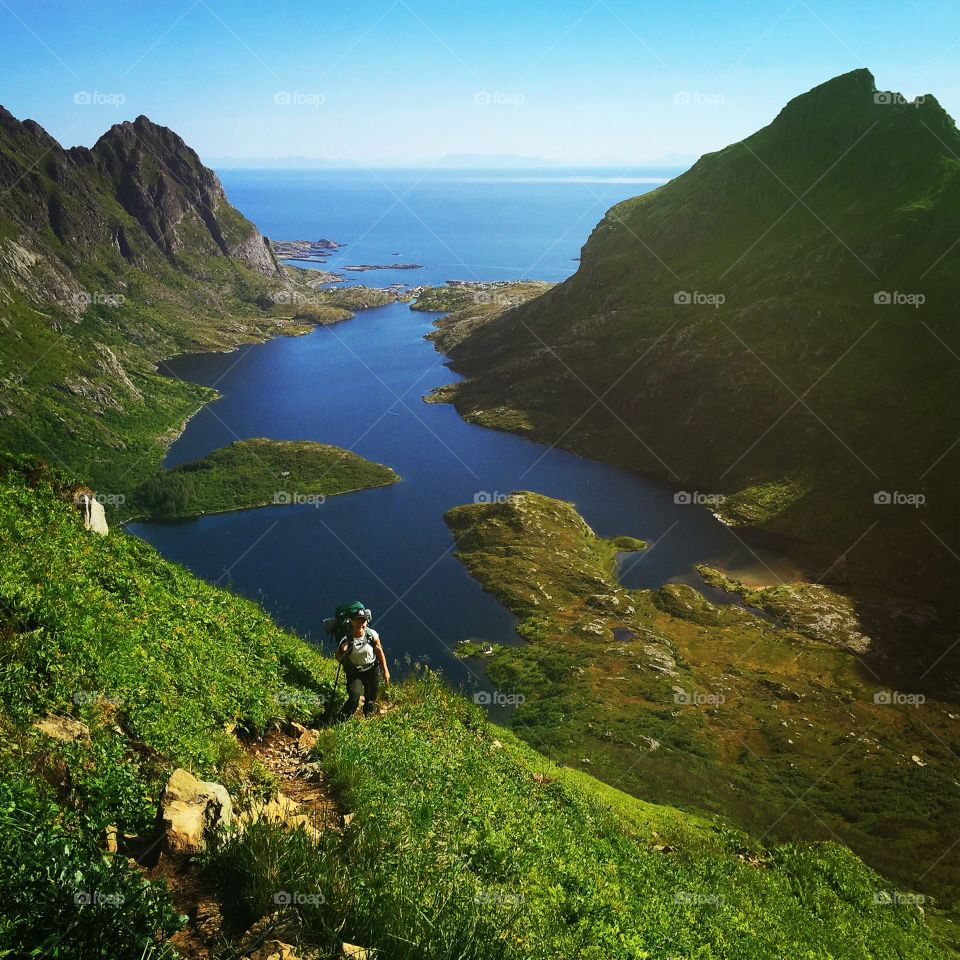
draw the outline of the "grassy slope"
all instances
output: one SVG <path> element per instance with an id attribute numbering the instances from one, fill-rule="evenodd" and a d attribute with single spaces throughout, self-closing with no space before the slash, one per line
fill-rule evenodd
<path id="1" fill-rule="evenodd" d="M 390 468 L 338 447 L 309 441 L 282 441 L 254 438 L 233 443 L 198 460 L 182 464 L 153 478 L 135 494 L 133 510 L 143 510 L 153 518 L 186 517 L 266 505 L 301 502 L 305 498 L 323 498 L 362 489 L 398 482 L 399 476 Z"/>
<path id="2" fill-rule="evenodd" d="M 833 583 L 878 583 L 952 604 L 956 583 L 958 449 L 944 455 L 957 436 L 956 317 L 960 257 L 954 243 L 960 224 L 960 132 L 931 96 L 920 106 L 875 105 L 870 73 L 857 70 L 792 101 L 772 124 L 742 142 L 705 156 L 688 172 L 656 190 L 614 206 L 594 229 L 575 275 L 537 299 L 462 333 L 454 320 L 438 344 L 470 380 L 450 392 L 462 414 L 488 426 L 519 430 L 598 458 L 677 479 L 679 487 L 729 494 L 731 513 L 773 531 L 802 538 Z M 878 490 L 924 493 L 926 509 L 873 505 Z M 874 305 L 876 291 L 921 292 L 927 299 L 923 307 Z M 723 294 L 722 307 L 674 304 L 677 291 Z M 840 564 L 834 561 L 869 530 Z"/>
<path id="3" fill-rule="evenodd" d="M 22 950 L 73 930 L 65 956 L 140 956 L 138 946 L 151 941 L 153 929 L 174 929 L 165 896 L 127 869 L 125 857 L 104 860 L 100 848 L 105 826 L 116 825 L 120 835 L 149 836 L 160 788 L 175 765 L 219 778 L 233 789 L 255 777 L 243 752 L 224 726 L 261 731 L 275 718 L 290 715 L 311 718 L 331 688 L 331 663 L 296 637 L 279 629 L 257 605 L 210 586 L 162 559 L 142 541 L 116 532 L 105 538 L 82 530 L 74 507 L 60 499 L 45 470 L 11 468 L 7 461 L 0 479 L 0 636 L 3 642 L 0 657 L 0 885 L 6 907 L 0 927 L 0 945 Z M 76 716 L 90 725 L 89 745 L 58 745 L 31 730 L 31 723 L 48 713 Z M 92 891 L 125 898 L 120 914 L 79 908 L 73 896 Z"/>
<path id="4" fill-rule="evenodd" d="M 377 722 L 355 721 L 326 733 L 317 756 L 356 817 L 343 839 L 330 832 L 319 848 L 296 856 L 296 841 L 277 840 L 274 859 L 252 861 L 239 879 L 230 870 L 239 846 L 256 843 L 256 831 L 216 856 L 212 872 L 230 899 L 261 889 L 317 889 L 324 903 L 301 908 L 302 935 L 320 944 L 332 918 L 343 938 L 386 947 L 390 957 L 648 956 L 670 949 L 676 956 L 761 957 L 803 949 L 818 957 L 940 957 L 916 906 L 874 902 L 884 883 L 838 845 L 764 848 L 720 823 L 631 799 L 573 771 L 557 769 L 509 735 L 488 726 L 479 710 L 427 678 L 396 690 L 394 710 Z M 45 470 L 8 464 L 0 481 L 0 546 L 8 560 L 0 574 L 2 747 L 0 751 L 0 888 L 9 907 L 0 926 L 0 943 L 21 950 L 67 931 L 65 956 L 135 953 L 152 942 L 153 931 L 176 928 L 161 888 L 145 885 L 122 857 L 103 858 L 97 849 L 106 823 L 133 835 L 148 830 L 159 786 L 175 764 L 226 782 L 236 795 L 262 781 L 226 725 L 257 732 L 279 716 L 312 717 L 329 691 L 331 663 L 295 637 L 278 629 L 255 604 L 202 583 L 134 538 L 115 532 L 105 539 L 85 531 Z M 89 744 L 52 745 L 29 726 L 49 711 L 80 717 L 92 728 Z M 77 907 L 73 889 L 123 894 L 123 909 Z M 287 878 L 295 866 L 312 888 L 290 886 Z"/>
<path id="5" fill-rule="evenodd" d="M 480 583 L 522 619 L 517 630 L 530 644 L 500 649 L 482 662 L 501 693 L 526 697 L 511 721 L 517 734 L 556 760 L 581 767 L 639 797 L 721 812 L 760 836 L 839 838 L 885 874 L 941 897 L 941 905 L 955 911 L 960 890 L 960 856 L 942 847 L 960 813 L 956 731 L 947 705 L 931 700 L 921 706 L 893 706 L 873 701 L 882 689 L 858 660 L 841 648 L 859 624 L 842 631 L 836 624 L 850 609 L 841 597 L 828 604 L 818 593 L 816 617 L 803 614 L 804 588 L 778 590 L 792 595 L 792 629 L 778 628 L 738 607 L 713 605 L 690 587 L 673 584 L 654 592 L 622 589 L 613 571 L 618 542 L 596 538 L 571 505 L 533 493 L 513 494 L 502 504 L 457 506 L 447 514 L 463 562 Z M 657 671 L 672 660 L 674 676 Z M 923 768 L 909 758 L 922 753 Z M 616 640 L 613 629 L 630 630 Z"/>

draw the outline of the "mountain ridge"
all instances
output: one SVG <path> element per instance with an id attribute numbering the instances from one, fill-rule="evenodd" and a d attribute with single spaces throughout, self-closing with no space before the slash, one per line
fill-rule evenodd
<path id="1" fill-rule="evenodd" d="M 487 426 L 517 429 L 541 440 L 723 495 L 727 517 L 789 537 L 831 581 L 914 593 L 950 607 L 956 582 L 956 498 L 958 417 L 956 315 L 960 260 L 960 133 L 933 96 L 915 104 L 876 90 L 870 72 L 858 69 L 791 100 L 770 124 L 744 140 L 701 158 L 690 170 L 655 190 L 613 206 L 590 234 L 575 275 L 541 296 L 472 327 L 444 318 L 434 340 L 467 380 L 444 390 L 464 416 Z M 924 498 L 923 514 L 874 498 L 909 493 Z"/>
<path id="2" fill-rule="evenodd" d="M 34 120 L 21 121 L 0 107 L 0 274 L 0 442 L 13 450 L 34 451 L 116 493 L 130 490 L 160 464 L 167 439 L 213 392 L 158 376 L 156 361 L 189 349 L 227 349 L 280 332 L 302 332 L 310 326 L 292 321 L 299 302 L 315 295 L 312 274 L 281 266 L 259 229 L 230 204 L 219 178 L 175 132 L 142 116 L 112 125 L 92 147 L 64 148 Z M 351 314 L 318 306 L 316 322 L 331 322 Z"/>

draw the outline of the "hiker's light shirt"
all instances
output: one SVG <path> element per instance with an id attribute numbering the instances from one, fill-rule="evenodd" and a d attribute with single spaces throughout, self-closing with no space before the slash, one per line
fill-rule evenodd
<path id="1" fill-rule="evenodd" d="M 359 637 L 351 636 L 347 638 L 350 645 L 348 652 L 348 659 L 351 666 L 355 669 L 361 671 L 371 668 L 377 662 L 374 650 L 374 642 L 379 640 L 378 633 L 371 628 L 366 628 L 363 636 Z"/>

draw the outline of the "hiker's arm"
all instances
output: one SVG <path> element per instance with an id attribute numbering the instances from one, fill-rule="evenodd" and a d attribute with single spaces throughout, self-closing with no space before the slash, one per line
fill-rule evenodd
<path id="1" fill-rule="evenodd" d="M 345 641 L 340 644 L 335 652 L 335 658 L 338 663 L 342 663 L 348 652 L 349 648 L 349 644 Z"/>
<path id="2" fill-rule="evenodd" d="M 390 684 L 390 673 L 382 646 L 378 638 L 374 646 L 376 656 L 382 669 L 385 683 Z"/>

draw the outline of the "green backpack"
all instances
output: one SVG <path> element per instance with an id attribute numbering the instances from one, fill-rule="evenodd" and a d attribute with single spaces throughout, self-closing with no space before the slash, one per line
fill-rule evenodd
<path id="1" fill-rule="evenodd" d="M 356 612 L 361 611 L 366 613 L 368 626 L 371 618 L 370 612 L 360 600 L 344 604 L 337 607 L 333 618 L 324 619 L 324 627 L 328 635 L 332 637 L 338 645 L 346 636 L 350 634 L 351 628 L 350 622 L 352 617 Z"/>

